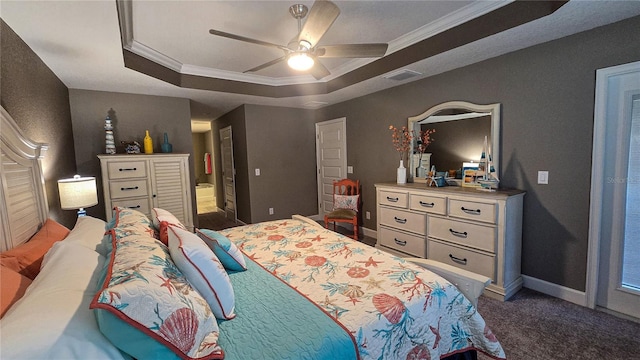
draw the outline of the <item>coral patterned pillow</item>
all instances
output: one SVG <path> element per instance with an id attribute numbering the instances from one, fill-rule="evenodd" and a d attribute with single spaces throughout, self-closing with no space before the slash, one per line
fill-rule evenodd
<path id="1" fill-rule="evenodd" d="M 152 223 L 146 215 L 136 210 L 122 207 L 114 207 L 114 215 L 112 220 L 106 227 L 107 231 L 114 229 L 117 239 L 119 239 L 131 235 L 145 235 L 153 237 L 158 237 Z"/>
<path id="2" fill-rule="evenodd" d="M 182 224 L 178 218 L 168 211 L 160 208 L 152 208 L 153 223 L 154 227 L 159 230 L 159 238 L 161 242 L 168 246 L 168 226 L 173 225 L 181 228 L 187 230 L 185 226 Z"/>
<path id="3" fill-rule="evenodd" d="M 358 211 L 358 205 L 359 195 L 340 195 L 334 194 L 334 210 L 341 209 L 348 209 Z"/>
<path id="4" fill-rule="evenodd" d="M 144 235 L 131 235 L 117 239 L 112 235 L 113 249 L 104 270 L 105 278 L 93 300 L 90 307 L 95 310 L 100 330 L 116 347 L 138 359 L 162 358 L 162 359 L 179 357 L 185 359 L 223 359 L 224 353 L 217 342 L 219 333 L 216 319 L 206 301 L 191 285 L 172 260 L 166 247 L 155 239 Z"/>

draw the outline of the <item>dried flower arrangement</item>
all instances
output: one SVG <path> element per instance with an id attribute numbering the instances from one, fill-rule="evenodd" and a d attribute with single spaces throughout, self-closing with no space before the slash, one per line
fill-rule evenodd
<path id="1" fill-rule="evenodd" d="M 392 132 L 392 141 L 394 148 L 398 151 L 400 156 L 400 160 L 403 160 L 406 156 L 408 152 L 411 147 L 411 141 L 414 135 L 404 126 L 399 129 L 390 124 L 389 128 Z"/>
<path id="2" fill-rule="evenodd" d="M 431 135 L 437 131 L 434 129 L 427 129 L 425 130 L 421 130 L 419 136 L 417 140 L 417 149 L 416 147 L 417 152 L 421 154 L 425 153 L 427 148 L 434 139 L 431 138 Z"/>

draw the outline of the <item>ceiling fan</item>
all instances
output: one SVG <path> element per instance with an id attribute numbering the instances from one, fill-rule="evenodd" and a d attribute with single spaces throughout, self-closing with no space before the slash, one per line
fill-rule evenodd
<path id="1" fill-rule="evenodd" d="M 255 72 L 276 64 L 285 60 L 291 68 L 301 71 L 308 71 L 318 80 L 328 76 L 330 72 L 317 58 L 354 58 L 381 57 L 385 55 L 388 45 L 384 43 L 352 44 L 326 45 L 317 46 L 320 40 L 340 14 L 340 10 L 333 2 L 324 0 L 316 0 L 310 10 L 304 4 L 297 4 L 290 7 L 289 12 L 298 22 L 298 34 L 285 46 L 246 37 L 212 29 L 208 30 L 210 34 L 264 46 L 278 48 L 284 52 L 283 56 L 243 72 Z M 308 13 L 308 17 L 303 26 L 301 21 Z"/>

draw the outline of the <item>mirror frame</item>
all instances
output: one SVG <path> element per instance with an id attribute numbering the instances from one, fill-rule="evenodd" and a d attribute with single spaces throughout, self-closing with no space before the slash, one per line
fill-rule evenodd
<path id="1" fill-rule="evenodd" d="M 422 113 L 408 118 L 408 129 L 413 130 L 416 122 L 420 122 L 425 124 L 443 121 L 438 119 L 431 121 L 427 120 L 430 116 L 434 115 L 443 110 L 450 109 L 463 109 L 472 112 L 485 112 L 491 114 L 491 132 L 490 136 L 491 140 L 491 152 L 494 168 L 499 179 L 500 175 L 499 161 L 500 157 L 500 126 L 501 124 L 500 103 L 483 105 L 462 101 L 451 101 L 436 105 Z M 409 175 L 410 181 L 416 182 L 426 182 L 426 179 L 414 179 L 414 166 L 412 152 L 409 155 Z M 411 150 L 415 149 L 416 139 L 414 135 Z"/>

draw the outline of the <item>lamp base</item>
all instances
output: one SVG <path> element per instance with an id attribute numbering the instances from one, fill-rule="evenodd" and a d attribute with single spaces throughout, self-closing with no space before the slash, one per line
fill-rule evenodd
<path id="1" fill-rule="evenodd" d="M 77 213 L 78 217 L 86 216 L 86 210 L 84 208 L 80 208 Z"/>

